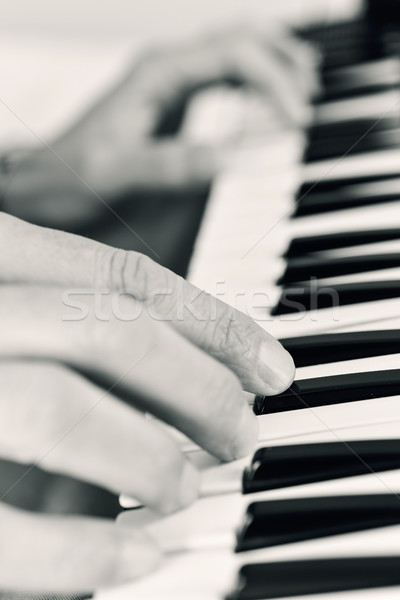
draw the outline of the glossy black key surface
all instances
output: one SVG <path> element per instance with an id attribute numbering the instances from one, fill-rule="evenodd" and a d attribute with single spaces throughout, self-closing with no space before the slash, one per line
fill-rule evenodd
<path id="1" fill-rule="evenodd" d="M 261 501 L 251 503 L 248 507 L 242 523 L 237 532 L 235 552 L 239 552 L 319 538 L 393 525 L 400 523 L 400 497 L 394 494 L 355 495 L 316 497 Z"/>
<path id="2" fill-rule="evenodd" d="M 383 131 L 377 131 L 373 129 L 366 129 L 359 133 L 348 134 L 341 136 L 339 131 L 339 136 L 325 139 L 325 140 L 318 139 L 310 140 L 304 156 L 304 162 L 308 163 L 331 158 L 348 156 L 361 153 L 400 147 L 400 128 L 394 128 Z"/>
<path id="3" fill-rule="evenodd" d="M 256 396 L 253 408 L 255 415 L 269 414 L 336 404 L 400 395 L 400 369 L 354 373 L 300 380 L 295 381 L 287 391 L 275 396 Z"/>
<path id="4" fill-rule="evenodd" d="M 383 254 L 366 255 L 332 258 L 304 257 L 293 259 L 289 259 L 284 272 L 277 282 L 278 285 L 301 282 L 313 278 L 328 278 L 351 274 L 388 269 L 398 268 L 400 278 L 400 253 L 381 253 Z"/>
<path id="5" fill-rule="evenodd" d="M 292 239 L 288 248 L 284 255 L 287 258 L 297 257 L 312 253 L 367 244 L 373 244 L 387 241 L 400 240 L 400 228 L 393 228 L 389 229 L 385 229 L 343 232 L 305 237 L 300 237 Z"/>
<path id="6" fill-rule="evenodd" d="M 286 314 L 297 313 L 307 311 L 375 301 L 395 298 L 399 298 L 399 311 L 400 309 L 400 280 L 392 281 L 380 281 L 364 282 L 323 286 L 313 285 L 306 282 L 300 285 L 284 288 L 278 303 L 271 311 L 271 315 L 276 316 Z"/>
<path id="7" fill-rule="evenodd" d="M 380 119 L 368 119 L 362 118 L 355 120 L 331 123 L 321 123 L 310 126 L 307 132 L 307 136 L 310 143 L 318 141 L 327 141 L 335 138 L 344 137 L 351 135 L 359 136 L 364 135 L 367 131 L 384 132 L 393 129 L 397 129 L 400 125 L 400 115 L 397 111 L 396 114 L 387 116 Z"/>
<path id="8" fill-rule="evenodd" d="M 326 195 L 305 197 L 299 202 L 295 206 L 294 210 L 291 215 L 292 219 L 330 212 L 353 209 L 355 208 L 371 206 L 388 202 L 398 202 L 400 199 L 400 194 L 397 193 L 384 196 L 380 194 L 356 197 L 356 196 L 335 195 L 333 194 Z"/>
<path id="9" fill-rule="evenodd" d="M 298 197 L 295 204 L 295 209 L 291 216 L 293 218 L 300 217 L 329 212 L 379 204 L 386 202 L 395 202 L 400 200 L 400 178 L 393 178 L 390 180 L 376 181 L 361 185 L 357 184 L 345 185 L 329 190 L 321 190 L 311 189 Z"/>
<path id="10" fill-rule="evenodd" d="M 369 331 L 323 334 L 282 339 L 280 341 L 292 357 L 297 367 L 307 366 L 347 360 L 400 353 L 400 330 L 378 330 L 376 331 Z"/>
<path id="11" fill-rule="evenodd" d="M 350 557 L 335 559 L 325 559 L 303 560 L 247 564 L 241 568 L 238 575 L 238 583 L 235 590 L 227 596 L 225 600 L 261 600 L 353 590 L 384 587 L 400 585 L 400 556 L 373 556 L 371 557 Z"/>
<path id="12" fill-rule="evenodd" d="M 399 172 L 394 172 L 396 173 L 377 175 L 376 173 L 370 174 L 367 173 L 361 176 L 351 176 L 338 179 L 329 179 L 328 176 L 326 178 L 316 181 L 312 180 L 303 182 L 298 191 L 297 196 L 297 201 L 306 196 L 321 194 L 325 194 L 329 192 L 333 193 L 337 195 L 350 186 L 361 185 L 372 183 L 388 182 L 399 179 Z"/>
<path id="13" fill-rule="evenodd" d="M 307 444 L 276 446 L 261 448 L 256 451 L 249 466 L 243 471 L 242 490 L 244 494 L 316 482 L 355 476 L 400 468 L 400 439 L 369 440 Z"/>

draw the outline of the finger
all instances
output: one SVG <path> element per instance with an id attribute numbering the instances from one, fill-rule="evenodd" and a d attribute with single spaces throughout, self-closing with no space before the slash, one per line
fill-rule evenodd
<path id="1" fill-rule="evenodd" d="M 247 391 L 264 394 L 272 394 L 284 391 L 294 380 L 294 365 L 292 359 L 280 343 L 258 326 L 252 319 L 199 289 L 139 253 L 120 251 L 81 237 L 37 227 L 3 214 L 0 219 L 0 238 L 2 242 L 2 251 L 0 255 L 0 271 L 6 281 L 17 282 L 53 284 L 78 288 L 92 286 L 103 288 L 135 290 L 136 297 L 153 307 L 177 330 L 199 347 L 225 364 L 236 373 Z"/>
<path id="2" fill-rule="evenodd" d="M 289 68 L 282 60 L 277 53 L 272 51 L 266 52 L 264 48 L 254 40 L 245 37 L 236 47 L 236 52 L 232 53 L 232 59 L 235 71 L 246 81 L 263 94 L 268 96 L 275 104 L 285 118 L 296 124 L 303 124 L 308 115 L 308 109 L 305 96 L 302 89 L 293 75 L 293 68 Z"/>
<path id="3" fill-rule="evenodd" d="M 320 90 L 320 83 L 318 73 L 318 68 L 320 64 L 320 55 L 311 45 L 296 38 L 286 33 L 282 32 L 282 34 L 272 36 L 265 40 L 264 45 L 271 50 L 276 50 L 286 62 L 288 68 L 292 67 L 292 75 L 295 77 L 303 92 L 307 96 L 315 96 Z"/>
<path id="4" fill-rule="evenodd" d="M 126 527 L 118 527 L 114 523 L 97 519 L 73 517 L 65 518 L 31 514 L 0 504 L 0 524 L 1 528 L 0 547 L 1 560 L 0 579 L 0 588 L 26 592 L 77 593 L 91 592 L 98 588 L 124 583 L 150 571 L 156 567 L 160 560 L 160 553 L 153 541 L 142 533 Z"/>
<path id="5" fill-rule="evenodd" d="M 253 20 L 239 26 L 236 31 L 227 32 L 229 36 L 236 35 L 237 38 L 248 39 L 257 42 L 264 51 L 268 53 L 277 53 L 281 60 L 283 60 L 282 69 L 289 69 L 290 75 L 296 78 L 304 94 L 308 96 L 314 94 L 319 89 L 317 68 L 319 67 L 321 59 L 319 52 L 307 42 L 298 37 L 285 25 L 281 22 L 277 21 L 273 22 L 267 21 Z"/>
<path id="6" fill-rule="evenodd" d="M 143 503 L 163 513 L 172 512 L 193 502 L 198 492 L 198 474 L 190 462 L 186 460 L 176 444 L 165 431 L 154 421 L 146 420 L 143 415 L 78 375 L 57 364 L 9 360 L 0 364 L 0 378 L 2 382 L 2 396 L 0 402 L 0 455 L 12 461 L 35 465 L 51 472 L 58 473 L 98 485 L 117 494 L 123 492 L 137 498 Z"/>
<path id="7" fill-rule="evenodd" d="M 163 52 L 153 53 L 144 58 L 138 68 L 134 71 L 135 89 L 135 96 L 141 97 L 144 104 L 157 105 L 160 112 L 181 97 L 202 86 L 233 78 L 251 86 L 275 100 L 285 115 L 294 121 L 302 123 L 304 119 L 304 94 L 293 78 L 293 71 L 275 51 L 267 51 L 254 34 L 232 32 L 227 35 L 220 35 L 176 48 L 163 49 Z"/>
<path id="8" fill-rule="evenodd" d="M 142 143 L 140 147 L 129 144 L 125 148 L 120 145 L 118 155 L 107 148 L 101 157 L 97 152 L 96 163 L 96 185 L 106 194 L 113 192 L 117 189 L 123 191 L 131 189 L 133 185 L 136 190 L 154 191 L 198 188 L 209 184 L 217 173 L 221 166 L 221 156 L 217 149 L 209 147 L 192 146 L 175 138 L 171 140 L 149 140 Z M 112 172 L 112 179 L 108 174 Z"/>
<path id="9" fill-rule="evenodd" d="M 99 298 L 89 294 L 81 296 L 82 305 L 87 307 L 86 312 L 76 311 L 76 306 L 63 297 L 61 288 L 46 289 L 30 286 L 2 286 L 0 290 L 0 300 L 3 310 L 0 314 L 0 357 L 8 358 L 21 356 L 57 360 L 68 364 L 84 372 L 104 386 L 137 405 L 141 410 L 150 412 L 179 429 L 203 447 L 223 460 L 230 460 L 246 455 L 252 450 L 257 439 L 257 421 L 246 401 L 238 379 L 231 371 L 188 341 L 144 305 L 126 296 L 119 298 L 119 305 L 115 305 L 114 298 L 105 296 L 99 310 Z"/>

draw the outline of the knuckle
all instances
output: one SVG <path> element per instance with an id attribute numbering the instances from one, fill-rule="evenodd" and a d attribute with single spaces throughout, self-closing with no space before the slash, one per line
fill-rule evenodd
<path id="1" fill-rule="evenodd" d="M 129 259 L 125 266 L 124 281 L 128 280 L 132 282 L 134 288 L 137 289 L 140 299 L 145 300 L 149 292 L 151 283 L 151 279 L 150 275 L 153 267 L 153 261 L 146 255 L 133 252 L 129 254 Z"/>
<path id="2" fill-rule="evenodd" d="M 238 328 L 235 322 L 235 316 L 227 316 L 222 319 L 218 324 L 219 345 L 220 349 L 224 352 L 229 351 L 237 346 L 238 342 L 242 342 L 241 341 Z"/>
<path id="3" fill-rule="evenodd" d="M 144 254 L 132 251 L 128 251 L 112 248 L 107 248 L 104 252 L 103 248 L 96 260 L 96 284 L 119 290 L 129 290 L 137 299 L 145 299 L 150 286 L 154 278 L 155 265 L 154 261 Z"/>
<path id="4" fill-rule="evenodd" d="M 100 247 L 96 249 L 95 256 L 94 285 L 96 287 L 114 287 L 118 288 L 123 287 L 124 283 L 125 264 L 127 260 L 128 252 L 123 250 L 110 247 Z"/>
<path id="5" fill-rule="evenodd" d="M 241 359 L 247 359 L 255 356 L 254 350 L 259 344 L 259 336 L 252 321 L 243 315 L 236 312 L 230 312 L 217 321 L 214 331 L 214 337 L 215 347 L 219 356 L 229 354 L 235 354 L 240 355 Z"/>

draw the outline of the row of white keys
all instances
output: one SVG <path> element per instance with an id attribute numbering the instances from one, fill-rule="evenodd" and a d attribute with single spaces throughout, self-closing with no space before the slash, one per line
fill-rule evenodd
<path id="1" fill-rule="evenodd" d="M 120 523 L 131 526 L 143 525 L 148 521 L 148 530 L 158 541 L 167 553 L 165 567 L 155 576 L 126 588 L 137 600 L 155 598 L 162 588 L 164 598 L 185 597 L 189 600 L 199 598 L 221 600 L 227 591 L 234 586 L 235 575 L 241 565 L 249 563 L 362 556 L 400 555 L 400 526 L 394 526 L 287 544 L 239 554 L 234 554 L 235 529 L 242 523 L 246 507 L 253 501 L 326 496 L 377 493 L 400 493 L 400 470 L 380 473 L 287 488 L 243 496 L 238 492 L 202 499 L 181 513 L 159 520 L 150 513 L 144 515 L 137 511 L 124 513 L 120 518 Z M 372 427 L 367 435 L 363 435 L 362 428 L 356 428 L 347 432 L 349 437 L 343 436 L 342 440 L 395 438 L 399 423 Z M 333 441 L 325 436 L 309 436 L 308 442 Z M 374 598 L 390 598 L 387 590 L 375 590 Z M 344 592 L 337 596 L 344 600 L 358 598 L 353 592 Z M 330 600 L 336 595 L 320 595 L 321 599 Z"/>
<path id="2" fill-rule="evenodd" d="M 231 559 L 218 553 L 202 553 L 198 552 L 172 558 L 165 562 L 159 571 L 152 576 L 151 584 L 145 580 L 132 585 L 127 585 L 118 589 L 118 600 L 132 600 L 134 594 L 135 600 L 194 600 L 222 600 L 228 590 L 228 583 L 237 580 L 235 564 Z M 281 597 L 280 600 L 398 600 L 399 594 L 398 586 L 385 588 L 342 592 L 336 593 L 304 595 L 299 596 Z M 116 597 L 112 590 L 95 595 L 102 600 L 115 600 Z M 233 588 L 233 584 L 229 586 L 229 590 Z M 216 564 L 220 565 L 217 572 Z"/>
<path id="3" fill-rule="evenodd" d="M 151 576 L 130 584 L 96 594 L 98 600 L 126 600 L 199 600 L 222 600 L 237 584 L 237 572 L 243 560 L 240 556 L 228 554 L 222 551 L 199 552 L 179 554 L 166 559 L 160 569 Z M 387 588 L 339 592 L 326 594 L 317 594 L 297 596 L 281 597 L 280 600 L 399 600 L 399 587 L 389 587 Z M 252 560 L 256 559 L 252 554 Z"/>
<path id="4" fill-rule="evenodd" d="M 318 332 L 337 327 L 337 323 L 332 320 L 331 311 L 318 311 L 318 318 L 313 314 L 285 317 L 278 320 L 269 318 L 269 311 L 278 300 L 281 290 L 275 283 L 276 279 L 283 271 L 285 263 L 280 256 L 292 238 L 323 233 L 381 228 L 391 228 L 400 222 L 400 203 L 387 203 L 332 213 L 329 217 L 321 215 L 289 221 L 295 176 L 284 192 L 282 185 L 282 172 L 277 169 L 278 179 L 271 178 L 268 173 L 261 173 L 254 168 L 247 171 L 242 164 L 242 169 L 235 169 L 224 176 L 217 182 L 210 200 L 209 215 L 197 245 L 190 277 L 196 284 L 250 315 L 273 334 L 292 335 L 291 328 L 299 335 L 314 331 Z M 365 320 L 366 312 L 373 307 L 356 305 L 340 307 L 342 325 Z M 386 273 L 378 272 L 372 277 L 377 280 L 382 278 L 397 279 L 397 269 L 392 269 Z M 398 315 L 393 303 L 385 303 L 377 305 L 385 312 L 385 305 L 390 305 L 386 317 Z M 392 152 L 391 172 L 400 166 Z M 370 280 L 367 274 L 354 276 L 361 281 Z M 349 160 L 354 166 L 353 157 L 342 160 L 346 165 Z M 368 252 L 368 248 L 358 248 L 359 253 Z M 365 173 L 370 168 L 368 163 L 361 171 Z M 248 156 L 257 151 L 253 149 Z"/>
<path id="5" fill-rule="evenodd" d="M 316 441 L 336 441 L 344 438 L 349 440 L 354 436 L 358 439 L 364 439 L 373 436 L 374 428 L 378 427 L 377 437 L 385 431 L 389 432 L 389 437 L 396 437 L 400 429 L 400 395 L 339 404 L 258 416 L 259 430 L 258 447 L 283 444 L 306 443 L 312 439 Z M 233 489 L 237 489 L 243 468 L 249 463 L 250 457 L 228 465 L 223 465 L 217 460 L 182 437 L 180 440 L 182 448 L 199 468 L 203 468 L 203 478 L 202 495 L 223 493 Z M 298 368 L 296 380 L 308 378 L 395 369 L 400 368 L 400 354 L 358 359 Z M 121 503 L 128 508 L 135 505 L 125 498 Z"/>
<path id="6" fill-rule="evenodd" d="M 258 416 L 259 426 L 259 434 L 257 447 L 272 444 L 301 443 L 307 435 L 334 435 L 334 432 L 344 431 L 357 426 L 363 428 L 360 435 L 364 435 L 368 427 L 377 424 L 398 423 L 400 419 L 400 406 L 399 397 L 394 396 L 319 407 L 307 410 L 299 410 Z M 236 467 L 229 466 L 224 470 L 219 461 L 200 448 L 185 436 L 172 428 L 167 427 L 169 434 L 173 436 L 181 448 L 204 473 L 203 494 L 225 492 L 231 485 L 230 475 Z M 400 353 L 388 355 L 334 362 L 298 368 L 296 374 L 296 380 L 353 373 L 376 371 L 383 371 L 400 368 Z M 361 326 L 346 328 L 343 331 L 385 329 L 400 330 L 400 318 L 381 322 L 371 321 Z M 124 508 L 131 508 L 139 505 L 135 500 L 123 495 L 119 500 Z M 249 457 L 243 462 L 238 463 L 239 469 L 249 461 Z M 254 396 L 248 393 L 248 399 L 251 404 L 254 400 Z M 224 472 L 228 472 L 228 479 L 224 479 Z"/>
<path id="7" fill-rule="evenodd" d="M 165 568 L 157 577 L 130 588 L 137 598 L 155 598 L 161 584 L 164 591 L 164 598 L 174 597 L 200 598 L 221 599 L 230 588 L 235 574 L 242 564 L 256 562 L 288 560 L 361 556 L 400 555 L 400 526 L 395 526 L 287 544 L 234 555 L 233 550 L 235 529 L 242 523 L 246 507 L 253 501 L 340 495 L 390 493 L 400 494 L 400 471 L 391 471 L 285 488 L 243 496 L 239 493 L 242 471 L 247 461 L 243 460 L 219 468 L 214 471 L 214 481 L 205 479 L 211 493 L 219 493 L 202 499 L 181 513 L 160 520 L 147 510 L 123 514 L 119 522 L 131 525 L 142 525 L 147 522 L 149 531 L 169 554 Z M 374 405 L 375 417 L 360 425 L 360 418 L 355 419 L 356 425 L 351 428 L 349 419 L 344 419 L 340 428 L 334 419 L 340 417 L 338 407 L 324 407 L 320 409 L 324 430 L 305 435 L 306 427 L 301 423 L 297 433 L 284 439 L 269 439 L 269 445 L 347 441 L 370 439 L 390 439 L 398 437 L 400 425 L 400 397 L 381 399 Z M 351 403 L 365 416 L 375 401 L 367 401 L 363 403 Z M 350 361 L 337 368 L 342 372 L 353 372 L 353 365 L 360 367 L 361 361 Z M 390 598 L 393 590 L 375 590 L 373 598 Z M 363 369 L 393 366 L 392 364 L 373 364 L 367 358 Z M 350 599 L 357 598 L 357 592 L 342 592 L 337 598 Z M 278 428 L 269 415 L 264 421 L 274 432 Z M 296 422 L 304 415 L 309 415 L 310 411 L 299 411 L 293 416 Z M 311 377 L 313 367 L 307 367 L 299 374 Z M 321 376 L 321 367 L 317 366 L 313 376 Z M 329 426 L 325 427 L 330 419 L 325 417 L 328 412 L 334 417 Z M 182 569 L 183 576 L 177 581 L 177 569 Z M 320 598 L 331 600 L 335 595 L 329 594 Z M 337 371 L 330 365 L 328 369 L 330 374 Z M 220 489 L 223 482 L 228 484 L 225 489 Z M 285 424 L 281 423 L 280 430 L 284 430 Z M 398 365 L 396 356 L 393 365 Z"/>

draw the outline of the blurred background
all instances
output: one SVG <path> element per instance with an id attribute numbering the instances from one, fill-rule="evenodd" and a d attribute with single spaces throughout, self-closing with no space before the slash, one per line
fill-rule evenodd
<path id="1" fill-rule="evenodd" d="M 327 20 L 341 16 L 345 18 L 356 13 L 362 0 L 254 0 L 130 0 L 71 0 L 67 2 L 47 0 L 15 0 L 8 4 L 4 0 L 1 4 L 0 35 L 0 52 L 2 57 L 0 73 L 0 149 L 29 144 L 35 145 L 39 142 L 30 129 L 50 140 L 120 75 L 128 61 L 145 47 L 238 22 L 265 19 L 265 23 L 277 18 L 286 22 L 299 24 L 320 19 Z"/>

